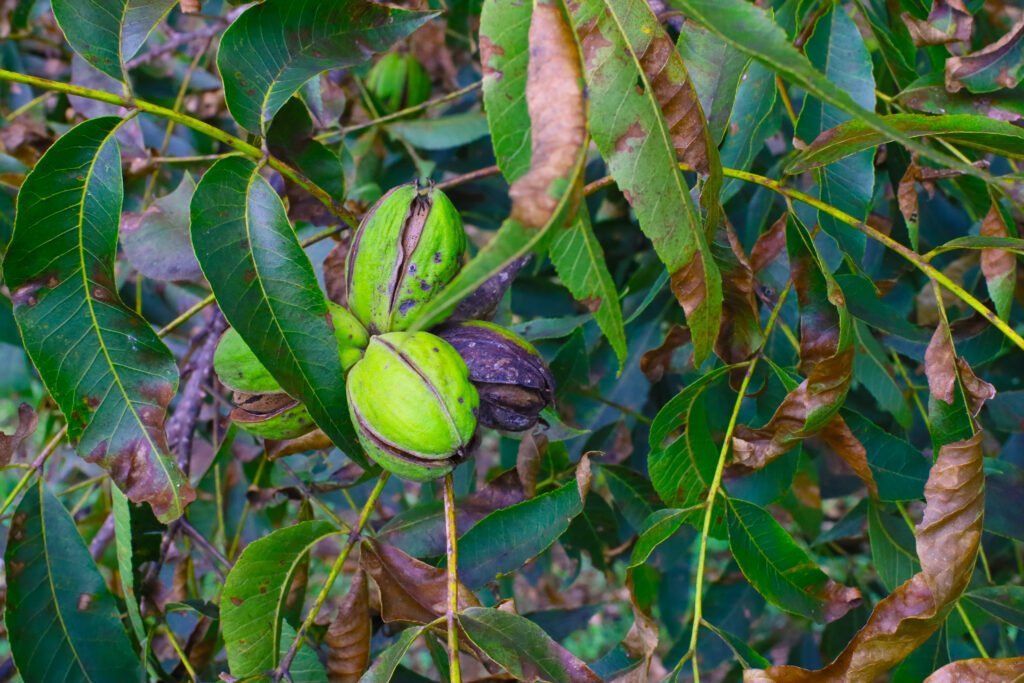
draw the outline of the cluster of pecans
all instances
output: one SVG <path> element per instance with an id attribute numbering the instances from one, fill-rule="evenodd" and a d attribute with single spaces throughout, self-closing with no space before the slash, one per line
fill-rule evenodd
<path id="1" fill-rule="evenodd" d="M 392 188 L 367 213 L 354 236 L 346 264 L 347 308 L 330 303 L 333 324 L 344 371 L 350 415 L 364 450 L 382 467 L 404 478 L 426 482 L 449 473 L 472 452 L 480 426 L 517 433 L 532 428 L 553 398 L 553 378 L 536 349 L 523 338 L 493 323 L 479 320 L 450 320 L 428 332 L 414 330 L 418 317 L 435 295 L 453 279 L 461 267 L 467 244 L 460 215 L 445 194 L 434 187 L 422 188 L 414 183 Z M 303 404 L 286 394 L 233 328 L 220 340 L 213 363 L 220 381 L 234 392 L 232 418 L 241 428 L 267 439 L 292 439 L 315 428 Z"/>

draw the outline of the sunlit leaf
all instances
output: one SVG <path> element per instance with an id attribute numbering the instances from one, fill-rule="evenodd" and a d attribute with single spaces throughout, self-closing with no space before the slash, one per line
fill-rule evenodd
<path id="1" fill-rule="evenodd" d="M 483 95 L 492 144 L 498 165 L 508 182 L 514 182 L 529 169 L 531 161 L 531 122 L 526 95 L 529 54 L 529 31 L 534 3 L 515 0 L 489 0 L 483 3 L 480 20 L 480 60 L 483 72 Z"/>
<path id="2" fill-rule="evenodd" d="M 982 658 L 956 661 L 946 665 L 929 676 L 924 683 L 1014 683 L 1024 680 L 1024 656 L 1015 658 L 995 659 Z"/>

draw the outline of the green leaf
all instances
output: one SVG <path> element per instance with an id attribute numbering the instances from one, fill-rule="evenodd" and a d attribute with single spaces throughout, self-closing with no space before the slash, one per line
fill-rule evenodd
<path id="1" fill-rule="evenodd" d="M 386 129 L 403 139 L 414 147 L 430 151 L 446 150 L 464 146 L 484 137 L 488 134 L 487 118 L 479 112 L 466 112 L 435 118 L 424 118 L 408 121 L 401 121 L 389 124 Z"/>
<path id="2" fill-rule="evenodd" d="M 931 462 L 921 454 L 919 450 L 903 439 L 880 427 L 875 423 L 852 411 L 844 411 L 843 416 L 854 435 L 858 438 L 868 454 L 868 462 L 878 487 L 879 499 L 883 501 L 901 501 L 918 500 L 923 497 L 924 485 L 931 467 Z"/>
<path id="3" fill-rule="evenodd" d="M 590 103 L 589 118 L 592 136 L 607 164 L 610 175 L 628 199 L 642 228 L 672 277 L 672 289 L 685 311 L 693 338 L 697 366 L 710 354 L 719 331 L 722 303 L 721 279 L 706 238 L 705 228 L 677 162 L 683 158 L 704 171 L 721 172 L 716 147 L 709 143 L 707 126 L 681 57 L 650 8 L 644 3 L 621 0 L 583 0 L 573 7 L 573 20 L 582 45 Z"/>
<path id="4" fill-rule="evenodd" d="M 362 0 L 267 0 L 248 9 L 223 34 L 217 60 L 224 85 L 226 103 L 231 114 L 240 125 L 257 135 L 263 135 L 277 111 L 310 79 L 322 72 L 362 64 L 373 54 L 385 51 L 394 43 L 406 37 L 435 15 L 429 12 L 415 12 Z"/>
<path id="5" fill-rule="evenodd" d="M 783 29 L 774 22 L 764 8 L 744 0 L 671 0 L 670 4 L 684 12 L 688 18 L 698 21 L 737 49 L 746 53 L 806 90 L 814 97 L 848 114 L 851 118 L 863 120 L 873 128 L 892 137 L 923 157 L 972 175 L 982 175 L 977 169 L 931 147 L 918 143 L 886 123 L 883 118 L 863 106 L 841 87 L 832 82 L 812 65 L 808 58 L 795 47 Z"/>
<path id="6" fill-rule="evenodd" d="M 887 513 L 876 502 L 870 502 L 868 514 L 868 530 L 873 564 L 883 585 L 891 591 L 903 583 L 919 570 L 919 566 L 916 555 L 914 534 L 902 519 L 898 515 Z"/>
<path id="7" fill-rule="evenodd" d="M 298 649 L 288 671 L 288 679 L 293 683 L 328 683 L 328 677 L 327 672 L 315 649 L 306 642 L 303 642 Z M 281 636 L 279 645 L 278 662 L 286 655 L 297 634 L 293 626 L 286 620 L 281 623 Z"/>
<path id="8" fill-rule="evenodd" d="M 540 626 L 521 616 L 495 609 L 481 608 L 469 608 L 458 615 L 459 623 L 476 646 L 518 680 L 530 683 L 537 681 L 549 681 L 553 683 L 596 683 L 601 680 L 586 665 L 549 637 Z"/>
<path id="9" fill-rule="evenodd" d="M 228 575 L 225 583 L 221 611 L 222 630 L 232 675 L 240 678 L 266 672 L 276 667 L 280 661 L 283 615 L 294 572 L 309 549 L 326 538 L 341 533 L 332 525 L 323 521 L 308 521 L 277 530 L 247 546 Z"/>
<path id="10" fill-rule="evenodd" d="M 519 0 L 488 0 L 483 3 L 480 19 L 480 57 L 483 70 L 483 100 L 497 164 L 508 182 L 513 182 L 526 173 L 531 164 L 531 125 L 525 93 L 529 55 L 529 31 L 533 3 Z"/>
<path id="11" fill-rule="evenodd" d="M 710 138 L 716 144 L 720 143 L 727 129 L 740 82 L 751 58 L 698 24 L 688 21 L 683 24 L 676 44 L 691 78 L 707 120 Z"/>
<path id="12" fill-rule="evenodd" d="M 486 516 L 459 539 L 458 567 L 459 578 L 472 589 L 477 589 L 499 576 L 512 572 L 546 550 L 567 530 L 571 521 L 583 511 L 583 501 L 578 484 L 573 480 L 552 491 L 509 507 L 498 510 Z"/>
<path id="13" fill-rule="evenodd" d="M 56 19 L 71 47 L 87 61 L 104 73 L 120 81 L 125 81 L 123 64 L 138 52 L 154 28 L 175 5 L 178 0 L 92 0 L 85 2 L 78 0 L 52 0 L 52 8 Z"/>
<path id="14" fill-rule="evenodd" d="M 14 662 L 25 681 L 62 681 L 66 683 L 89 683 L 95 681 L 143 681 L 145 676 L 139 659 L 133 650 L 121 623 L 115 599 L 109 591 L 71 517 L 58 500 L 45 490 L 42 482 L 25 495 L 14 514 L 5 556 L 7 591 L 6 625 Z"/>
<path id="15" fill-rule="evenodd" d="M 961 249 L 979 250 L 984 249 L 998 249 L 1012 252 L 1019 255 L 1024 255 L 1024 238 L 972 235 L 952 239 L 934 248 L 924 256 L 929 259 L 941 253 Z"/>
<path id="16" fill-rule="evenodd" d="M 975 95 L 965 90 L 953 94 L 946 90 L 941 73 L 934 73 L 916 80 L 899 93 L 896 102 L 903 107 L 932 114 L 976 114 L 1010 122 L 1024 117 L 1024 100 L 1016 89 Z"/>
<path id="17" fill-rule="evenodd" d="M 671 538 L 688 518 L 692 511 L 670 508 L 655 511 L 647 519 L 643 525 L 632 551 L 628 567 L 632 568 L 644 564 L 657 547 Z"/>
<path id="18" fill-rule="evenodd" d="M 875 90 L 871 59 L 857 27 L 841 5 L 835 7 L 819 19 L 805 47 L 807 58 L 824 73 L 828 80 L 848 94 L 862 107 L 869 110 L 874 108 Z M 841 159 L 822 169 L 816 176 L 820 197 L 823 201 L 861 220 L 866 217 L 874 189 L 874 148 L 853 156 Z M 797 138 L 810 142 L 824 132 L 851 118 L 849 114 L 821 99 L 807 98 L 801 110 L 795 133 Z M 857 263 L 863 259 L 867 236 L 824 212 L 819 211 L 818 219 L 823 229 L 838 241 Z"/>
<path id="19" fill-rule="evenodd" d="M 719 457 L 718 449 L 713 439 L 706 412 L 703 393 L 696 395 L 681 426 L 685 429 L 684 434 L 664 448 L 653 450 L 649 455 L 648 466 L 654 487 L 663 501 L 674 507 L 687 508 L 705 500 L 713 480 Z M 687 519 L 692 523 L 701 518 L 703 512 L 691 512 Z"/>
<path id="20" fill-rule="evenodd" d="M 1011 585 L 1003 586 L 988 586 L 972 590 L 963 596 L 967 601 L 1000 620 L 1019 629 L 1024 629 L 1024 587 Z"/>
<path id="21" fill-rule="evenodd" d="M 316 275 L 289 222 L 284 205 L 253 161 L 233 156 L 217 162 L 204 174 L 193 197 L 191 234 L 195 253 L 225 316 L 285 391 L 303 402 L 319 427 L 353 460 L 362 462 L 362 453 L 349 420 L 342 367 L 333 330 L 329 324 L 327 300 L 317 284 Z"/>
<path id="22" fill-rule="evenodd" d="M 280 158 L 291 163 L 308 178 L 339 200 L 344 197 L 344 171 L 340 159 L 336 153 L 314 138 L 314 124 L 306 106 L 299 98 L 295 97 L 288 100 L 274 118 L 267 135 L 267 145 L 271 153 Z"/>
<path id="23" fill-rule="evenodd" d="M 705 621 L 702 625 L 709 630 L 716 634 L 732 651 L 741 665 L 744 669 L 755 668 L 768 668 L 771 664 L 770 662 L 754 650 L 742 639 Z"/>
<path id="24" fill-rule="evenodd" d="M 556 231 L 548 253 L 561 279 L 577 301 L 584 302 L 592 312 L 596 321 L 618 357 L 620 373 L 625 364 L 628 352 L 622 312 L 618 294 L 607 265 L 604 252 L 594 233 L 587 207 L 580 206 L 575 224 Z"/>
<path id="25" fill-rule="evenodd" d="M 643 529 L 646 521 L 654 511 L 660 507 L 660 502 L 651 482 L 638 472 L 623 465 L 603 465 L 600 470 L 605 478 L 618 510 L 632 527 L 638 531 Z"/>
<path id="26" fill-rule="evenodd" d="M 163 522 L 179 517 L 195 493 L 169 453 L 163 426 L 166 410 L 177 390 L 178 368 L 171 354 L 144 319 L 124 305 L 119 298 L 115 276 L 118 228 L 123 196 L 121 161 L 115 135 L 122 120 L 105 116 L 81 123 L 59 139 L 46 153 L 20 188 L 14 234 L 4 260 L 5 283 L 13 294 L 14 312 L 24 344 L 46 387 L 68 421 L 68 432 L 80 455 L 104 468 L 133 502 L 149 502 Z"/>
<path id="27" fill-rule="evenodd" d="M 131 508 L 127 497 L 116 488 L 111 488 L 112 512 L 114 517 L 116 554 L 119 578 L 130 622 L 137 639 L 140 643 L 145 644 L 146 640 L 146 633 L 139 608 L 139 604 L 134 587 L 134 574 L 131 516 Z"/>
<path id="28" fill-rule="evenodd" d="M 720 156 L 723 167 L 748 170 L 768 139 L 780 129 L 782 118 L 782 107 L 779 101 L 775 75 L 769 68 L 758 62 L 754 62 L 748 68 L 738 88 L 726 138 L 721 148 Z M 744 182 L 735 178 L 727 178 L 721 193 L 721 202 L 726 203 L 744 186 Z"/>
<path id="29" fill-rule="evenodd" d="M 836 584 L 825 575 L 808 555 L 767 511 L 758 506 L 739 499 L 729 499 L 727 507 L 730 548 L 741 570 L 753 587 L 770 602 L 783 610 L 817 621 L 833 622 L 860 602 L 859 591 Z"/>
<path id="30" fill-rule="evenodd" d="M 953 114 L 934 116 L 919 114 L 894 114 L 882 117 L 887 124 L 913 138 L 925 136 L 940 137 L 954 144 L 1014 159 L 1024 158 L 1024 130 L 1010 123 L 979 115 L 967 114 Z M 889 142 L 893 139 L 858 120 L 850 120 L 824 132 L 790 162 L 786 169 L 788 174 L 797 174 L 826 165 Z"/>
<path id="31" fill-rule="evenodd" d="M 387 683 L 392 679 L 402 660 L 414 642 L 427 629 L 426 625 L 418 627 L 409 627 L 402 631 L 398 639 L 381 653 L 363 676 L 359 679 L 361 683 Z"/>

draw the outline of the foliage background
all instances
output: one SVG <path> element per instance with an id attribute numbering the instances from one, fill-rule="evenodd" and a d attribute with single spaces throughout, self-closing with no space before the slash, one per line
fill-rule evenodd
<path id="1" fill-rule="evenodd" d="M 292 680 L 359 680 L 367 649 L 375 664 L 362 680 L 444 680 L 451 675 L 442 632 L 418 628 L 446 615 L 442 487 L 381 480 L 345 455 L 344 393 L 310 368 L 314 349 L 284 360 L 268 346 L 256 349 L 290 393 L 323 407 L 316 420 L 335 443 L 262 444 L 229 426 L 224 390 L 209 372 L 213 345 L 234 309 L 262 330 L 276 306 L 296 302 L 290 322 L 314 330 L 320 289 L 337 300 L 350 225 L 388 188 L 419 177 L 444 187 L 466 222 L 475 256 L 432 310 L 435 319 L 505 265 L 534 252 L 502 300 L 496 318 L 539 345 L 558 381 L 557 409 L 546 428 L 522 438 L 486 433 L 476 458 L 455 473 L 462 589 L 463 676 L 561 680 L 747 680 L 838 680 L 849 655 L 869 662 L 846 680 L 922 681 L 949 661 L 992 658 L 1003 664 L 976 664 L 993 681 L 1019 676 L 1024 628 L 1024 466 L 1019 224 L 1023 200 L 1017 163 L 1024 155 L 1024 17 L 1016 3 L 978 0 L 579 1 L 433 0 L 388 11 L 358 0 L 271 0 L 251 8 L 210 0 L 194 15 L 166 0 L 5 0 L 0 6 L 0 236 L 6 252 L 0 318 L 0 446 L 6 630 L 0 640 L 0 680 L 213 680 L 277 671 L 300 626 L 308 637 L 291 664 Z M 199 181 L 216 200 L 249 207 L 251 186 L 208 170 L 228 155 L 238 173 L 282 198 L 255 221 L 258 238 L 231 256 L 271 264 L 269 243 L 309 255 L 298 290 L 281 289 L 251 309 L 231 287 L 233 260 L 197 260 L 191 237 L 213 250 L 239 239 L 228 224 L 206 223 L 191 201 Z M 430 104 L 383 117 L 364 96 L 369 53 L 411 52 L 425 65 L 433 85 Z M 908 580 L 926 585 L 935 613 L 888 612 L 917 633 L 899 647 L 889 633 L 865 645 L 870 611 Z M 100 461 L 142 506 L 128 502 L 103 469 L 75 455 L 65 428 L 85 456 L 106 442 Z M 123 469 L 117 447 L 137 448 L 139 437 L 151 444 Z M 95 386 L 114 387 L 96 405 L 74 403 Z M 69 288 L 51 308 L 34 305 L 58 283 Z M 819 670 L 838 656 L 838 664 L 806 678 L 768 663 Z M 355 551 L 343 532 L 369 521 Z M 133 422 L 122 417 L 138 404 L 154 412 Z"/>

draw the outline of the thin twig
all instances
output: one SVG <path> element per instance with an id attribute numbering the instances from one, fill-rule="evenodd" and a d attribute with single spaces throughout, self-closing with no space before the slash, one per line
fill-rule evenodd
<path id="1" fill-rule="evenodd" d="M 473 171 L 436 183 L 435 188 L 443 190 L 483 178 L 499 174 L 500 170 L 496 164 L 488 167 L 483 168 Z"/>
<path id="2" fill-rule="evenodd" d="M 440 97 L 425 102 L 393 113 L 377 117 L 369 121 L 342 128 L 340 131 L 331 131 L 315 136 L 320 142 L 332 142 L 344 135 L 406 117 L 412 114 L 432 108 L 458 98 L 482 86 L 481 80 L 469 85 Z"/>
<path id="3" fill-rule="evenodd" d="M 448 604 L 446 614 L 447 633 L 449 653 L 449 678 L 452 683 L 461 683 L 461 674 L 459 648 L 458 631 L 456 623 L 456 615 L 458 611 L 458 595 L 459 583 L 457 562 L 458 558 L 456 513 L 453 483 L 453 476 L 450 472 L 444 477 L 443 496 L 444 500 L 447 562 L 447 576 Z"/>
<path id="4" fill-rule="evenodd" d="M 354 545 L 360 540 L 362 531 L 367 523 L 375 505 L 381 494 L 389 478 L 389 473 L 386 471 L 381 474 L 362 509 L 357 525 L 351 531 L 343 548 L 328 575 L 305 619 L 297 631 L 295 638 L 279 665 L 274 671 L 272 677 L 274 681 L 280 681 L 289 676 L 289 668 L 308 630 L 312 625 L 317 615 L 326 602 L 330 591 L 341 572 Z"/>
<path id="5" fill-rule="evenodd" d="M 64 425 L 44 447 L 34 460 L 28 469 L 19 480 L 0 506 L 0 516 L 2 516 L 15 500 L 18 496 L 27 486 L 34 475 L 41 470 L 43 466 L 52 453 L 57 449 L 67 432 L 67 425 Z"/>
<path id="6" fill-rule="evenodd" d="M 269 155 L 266 151 L 197 118 L 151 102 L 135 98 L 116 95 L 102 91 L 20 73 L 0 68 L 0 80 L 19 83 L 82 97 L 148 113 L 172 120 L 222 143 L 256 160 L 265 160 L 268 166 L 308 192 L 327 207 L 337 217 L 353 228 L 358 224 L 356 218 L 329 193 L 283 160 Z"/>
<path id="7" fill-rule="evenodd" d="M 229 571 L 233 568 L 233 563 L 229 560 L 212 544 L 189 523 L 182 517 L 179 522 L 179 526 L 185 533 L 189 537 L 195 542 L 197 546 Z M 214 568 L 222 579 L 226 576 L 215 563 Z"/>
<path id="8" fill-rule="evenodd" d="M 148 52 L 138 56 L 128 61 L 125 66 L 130 70 L 142 65 L 159 59 L 164 56 L 178 51 L 179 47 L 196 41 L 213 38 L 223 31 L 230 21 L 218 18 L 217 23 L 189 32 L 177 33 L 161 45 Z"/>

